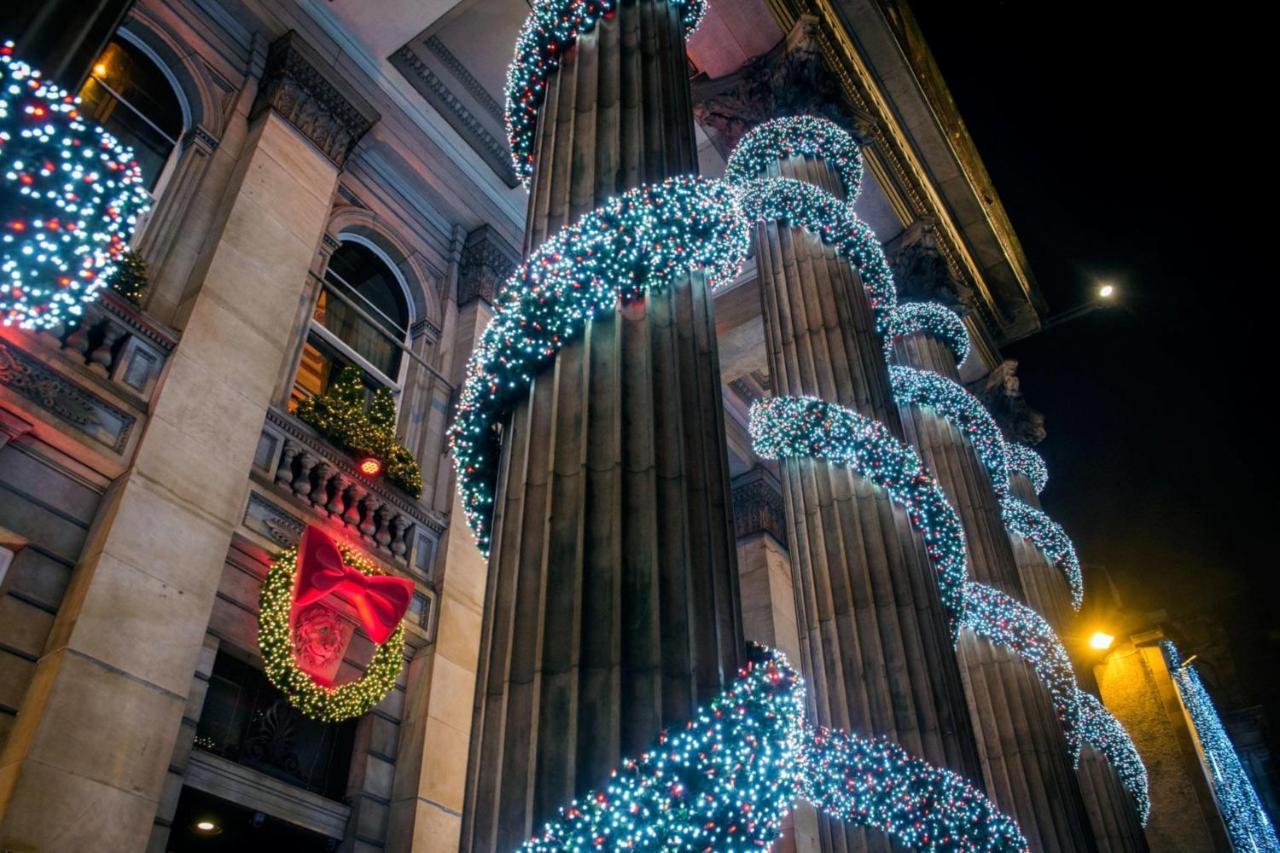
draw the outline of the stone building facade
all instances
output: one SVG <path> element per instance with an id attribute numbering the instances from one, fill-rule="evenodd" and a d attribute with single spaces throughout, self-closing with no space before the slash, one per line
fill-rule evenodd
<path id="1" fill-rule="evenodd" d="M 470 356 L 522 254 L 612 194 L 677 173 L 719 174 L 742 133 L 773 116 L 806 112 L 834 118 L 862 142 L 868 175 L 855 209 L 886 247 L 905 298 L 941 302 L 963 311 L 975 353 L 947 374 L 977 391 L 1013 439 L 1038 440 L 1044 427 L 1022 399 L 1000 344 L 1035 331 L 1045 308 L 1015 235 L 905 3 L 723 0 L 688 41 L 670 32 L 659 59 L 601 39 L 583 42 L 576 61 L 656 63 L 643 119 L 668 131 L 658 144 L 621 122 L 571 125 L 573 110 L 543 113 L 542 132 L 599 154 L 592 168 L 572 153 L 545 160 L 526 195 L 511 167 L 502 119 L 503 73 L 528 5 L 514 0 L 420 3 L 140 0 L 97 4 L 110 32 L 76 82 L 98 118 L 140 150 L 153 206 L 132 242 L 150 272 L 141 302 L 108 291 L 77 321 L 45 333 L 0 327 L 0 849 L 17 851 L 251 849 L 435 851 L 509 849 L 666 724 L 678 723 L 731 678 L 745 638 L 778 647 L 801 665 L 865 671 L 872 705 L 901 720 L 899 670 L 927 697 L 887 737 L 971 777 L 1022 823 L 1035 849 L 1143 849 L 1142 837 L 1104 840 L 1068 766 L 1041 687 L 1016 659 L 959 661 L 944 642 L 935 595 L 903 596 L 860 629 L 901 637 L 875 658 L 824 636 L 823 620 L 852 618 L 856 600 L 815 605 L 813 577 L 929 574 L 918 543 L 878 569 L 851 553 L 817 553 L 797 470 L 758 458 L 746 430 L 749 404 L 773 393 L 822 391 L 780 376 L 780 320 L 762 307 L 765 293 L 797 285 L 761 259 L 761 248 L 793 228 L 760 226 L 755 255 L 735 282 L 713 294 L 697 279 L 670 297 L 672 315 L 702 318 L 675 386 L 630 376 L 606 415 L 588 382 L 521 403 L 527 423 L 589 419 L 592 454 L 621 426 L 643 420 L 693 462 L 674 474 L 620 446 L 580 467 L 594 489 L 645 490 L 639 470 L 655 466 L 666 490 L 632 515 L 594 519 L 628 528 L 616 541 L 581 543 L 564 524 L 592 508 L 566 462 L 579 445 L 511 426 L 507 445 L 525 448 L 501 480 L 506 519 L 525 513 L 496 537 L 492 566 L 475 546 L 461 509 L 446 436 Z M 309 526 L 318 526 L 413 586 L 398 683 L 369 713 L 337 724 L 307 720 L 265 679 L 257 635 L 260 589 L 273 559 Z M 534 603 L 506 593 L 527 572 L 546 572 L 547 589 L 619 552 L 623 540 L 670 556 L 682 547 L 699 612 L 654 605 L 660 635 L 687 637 L 686 669 L 616 671 L 578 648 L 531 660 L 539 638 L 624 630 L 595 613 L 545 611 L 503 634 Z M 396 438 L 421 468 L 421 496 L 359 469 L 361 459 L 297 417 L 299 402 L 333 387 L 344 367 L 396 399 Z M 1028 600 L 1018 572 L 1051 571 L 1033 555 L 1020 562 L 982 491 L 982 471 L 959 464 L 944 487 L 977 496 L 964 521 L 980 527 L 1008 594 Z M 887 375 L 867 379 L 881 396 L 867 405 L 938 467 L 972 452 L 958 435 L 925 447 L 944 428 L 891 401 Z M 782 843 L 793 850 L 888 848 L 873 831 L 846 831 L 800 807 Z M 859 492 L 850 519 L 880 518 L 889 545 L 911 537 L 884 497 L 847 475 L 833 486 Z M 818 714 L 851 726 L 881 719 L 848 691 L 821 685 Z M 990 723 L 979 719 L 996 688 L 1019 691 L 1027 709 Z M 595 667 L 623 685 L 580 694 L 562 676 Z M 857 276 L 817 246 L 799 247 L 851 289 Z M 357 678 L 372 652 L 357 634 L 342 665 L 343 678 Z M 611 357 L 587 346 L 557 362 L 559 376 Z M 610 92 L 580 84 L 576 114 L 608 109 Z M 619 314 L 620 334 L 660 334 L 653 320 Z M 526 511 L 551 488 L 560 504 L 540 520 Z M 545 707 L 523 701 L 531 686 L 568 697 Z M 1036 744 L 1015 769 L 1016 735 Z"/>

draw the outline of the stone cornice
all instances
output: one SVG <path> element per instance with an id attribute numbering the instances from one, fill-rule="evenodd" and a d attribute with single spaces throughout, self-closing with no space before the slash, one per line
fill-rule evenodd
<path id="1" fill-rule="evenodd" d="M 255 117 L 267 109 L 273 109 L 307 138 L 338 167 L 342 168 L 354 147 L 380 118 L 376 110 L 334 74 L 327 74 L 320 56 L 294 32 L 290 31 L 272 43 L 253 113 Z"/>

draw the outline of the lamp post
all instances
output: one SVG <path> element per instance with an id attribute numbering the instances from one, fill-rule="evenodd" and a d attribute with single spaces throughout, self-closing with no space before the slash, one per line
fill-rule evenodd
<path id="1" fill-rule="evenodd" d="M 1115 286 L 1105 282 L 1096 289 L 1094 297 L 1086 302 L 1073 308 L 1051 316 L 1041 324 L 1039 331 L 1044 331 L 1116 304 L 1117 290 Z"/>

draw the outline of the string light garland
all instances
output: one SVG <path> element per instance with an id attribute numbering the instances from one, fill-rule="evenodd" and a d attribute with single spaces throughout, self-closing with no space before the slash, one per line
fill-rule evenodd
<path id="1" fill-rule="evenodd" d="M 839 255 L 852 263 L 858 272 L 868 296 L 878 333 L 887 329 L 897 298 L 892 274 L 882 248 L 871 227 L 857 217 L 848 206 L 830 194 L 810 184 L 790 178 L 765 178 L 747 182 L 742 187 L 742 212 L 748 221 L 778 221 L 787 226 L 801 228 L 815 234 L 824 244 L 831 245 Z"/>
<path id="2" fill-rule="evenodd" d="M 1047 484 L 1049 476 L 1047 466 L 1042 457 L 1034 450 L 1026 445 L 1009 441 L 1006 445 L 1006 452 L 1010 474 L 1021 474 L 1029 480 L 1036 494 L 1042 493 Z"/>
<path id="3" fill-rule="evenodd" d="M 884 830 L 903 846 L 915 849 L 957 851 L 1019 851 L 1029 849 L 1015 821 L 1001 814 L 975 785 L 957 773 L 930 765 L 891 742 L 817 728 L 806 741 L 802 795 L 824 813 L 845 822 Z"/>
<path id="4" fill-rule="evenodd" d="M 1004 439 L 1001 430 L 984 406 L 969 392 L 957 383 L 936 373 L 893 364 L 889 369 L 892 390 L 899 405 L 930 408 L 968 438 L 989 474 L 991 483 L 998 497 L 1002 498 L 1008 494 L 1008 472 Z"/>
<path id="5" fill-rule="evenodd" d="M 404 663 L 404 627 L 401 623 L 386 642 L 377 647 L 361 679 L 333 687 L 322 686 L 298 666 L 295 657 L 295 645 L 290 623 L 293 590 L 297 573 L 298 549 L 294 546 L 281 553 L 271 565 L 261 588 L 258 639 L 267 678 L 304 714 L 316 720 L 332 722 L 362 715 L 378 704 L 394 687 Z M 382 574 L 375 565 L 344 546 L 340 546 L 343 562 L 367 575 Z"/>
<path id="6" fill-rule="evenodd" d="M 534 137 L 539 111 L 545 99 L 547 78 L 559 65 L 561 56 L 583 35 L 591 32 L 601 19 L 612 17 L 618 5 L 617 0 L 535 0 L 517 38 L 512 62 L 508 68 L 505 89 L 505 121 L 515 174 L 527 188 L 532 175 L 535 162 Z M 705 0 L 668 0 L 667 4 L 679 9 L 686 37 L 696 30 L 705 12 Z"/>
<path id="7" fill-rule="evenodd" d="M 541 245 L 504 285 L 504 296 L 469 361 L 450 438 L 463 509 L 480 551 L 488 554 L 498 451 L 495 426 L 530 385 L 537 370 L 549 363 L 562 346 L 580 335 L 589 319 L 612 312 L 619 303 L 642 298 L 647 292 L 668 287 L 678 275 L 705 271 L 712 287 L 735 277 L 748 249 L 748 228 L 738 206 L 737 194 L 725 182 L 678 176 L 658 184 L 642 186 L 613 199 Z"/>
<path id="8" fill-rule="evenodd" d="M 808 798 L 834 818 L 886 831 L 904 843 L 930 850 L 973 851 L 1023 851 L 1028 848 L 1014 821 L 998 812 L 973 784 L 948 770 L 935 768 L 891 743 L 808 727 L 804 721 L 804 683 L 779 652 L 753 645 L 736 681 L 681 729 L 662 732 L 653 748 L 615 770 L 605 787 L 570 803 L 522 848 L 526 851 L 645 850 L 747 851 L 767 849 L 780 833 L 782 820 L 800 798 Z"/>
<path id="9" fill-rule="evenodd" d="M 926 471 L 913 449 L 895 439 L 881 423 L 862 416 L 842 406 L 807 397 L 776 397 L 756 401 L 750 409 L 749 426 L 754 451 L 765 459 L 812 458 L 848 467 L 888 491 L 892 499 L 904 508 L 914 528 L 920 532 L 937 575 L 940 597 L 955 626 L 964 609 L 964 586 L 967 576 L 964 534 L 959 520 L 941 489 Z"/>
<path id="10" fill-rule="evenodd" d="M 1181 656 L 1174 642 L 1166 640 L 1160 644 L 1164 657 L 1195 731 L 1202 754 L 1202 762 L 1233 848 L 1237 850 L 1274 852 L 1280 850 L 1280 841 L 1253 785 L 1246 773 L 1217 711 L 1194 666 L 1183 665 Z"/>
<path id="11" fill-rule="evenodd" d="M 149 206 L 140 168 L 130 149 L 81 114 L 78 100 L 42 78 L 39 72 L 13 56 L 13 41 L 0 44 L 0 238 L 0 323 L 28 329 L 50 329 L 78 316 L 113 273 L 140 216 Z"/>
<path id="12" fill-rule="evenodd" d="M 1146 825 L 1150 812 L 1150 803 L 1148 777 L 1144 763 L 1126 730 L 1095 696 L 1082 690 L 1077 697 L 1080 713 L 1081 734 L 1084 741 L 1092 746 L 1106 758 L 1118 776 L 1122 785 L 1132 797 L 1142 826 Z"/>
<path id="13" fill-rule="evenodd" d="M 1062 725 L 1073 761 L 1078 759 L 1081 743 L 1080 709 L 1077 699 L 1078 685 L 1067 653 L 1051 627 L 1038 613 L 999 590 L 976 582 L 968 582 L 965 587 L 965 607 L 962 625 L 976 634 L 1012 651 L 1033 667 L 1050 695 L 1057 716 Z"/>
<path id="14" fill-rule="evenodd" d="M 860 147 L 847 132 L 829 119 L 805 115 L 774 119 L 759 125 L 743 136 L 732 152 L 726 165 L 725 178 L 734 184 L 744 185 L 767 174 L 770 166 L 783 159 L 807 156 L 827 161 L 835 170 L 841 181 L 847 206 L 851 205 L 859 194 L 864 168 Z"/>
<path id="15" fill-rule="evenodd" d="M 913 333 L 923 333 L 937 338 L 952 352 L 957 365 L 963 364 L 970 352 L 971 343 L 968 331 L 963 321 L 956 313 L 937 303 L 911 302 L 898 304 L 889 321 L 885 344 L 886 359 L 891 360 L 892 342 Z"/>
<path id="16" fill-rule="evenodd" d="M 1044 513 L 1007 493 L 1001 499 L 1001 513 L 1008 530 L 1033 543 L 1052 564 L 1062 572 L 1071 592 L 1073 609 L 1080 610 L 1083 598 L 1083 582 L 1081 566 L 1072 541 L 1061 526 Z"/>

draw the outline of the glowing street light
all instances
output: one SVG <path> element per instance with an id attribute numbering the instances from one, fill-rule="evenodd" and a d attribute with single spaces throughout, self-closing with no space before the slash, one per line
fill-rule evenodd
<path id="1" fill-rule="evenodd" d="M 1089 643 L 1090 647 L 1096 650 L 1103 651 L 1109 649 L 1115 640 L 1114 636 L 1102 631 L 1095 631 L 1089 639 Z"/>
<path id="2" fill-rule="evenodd" d="M 1110 284 L 1104 284 L 1098 288 L 1098 297 L 1104 299 L 1110 299 L 1115 293 L 1115 287 Z"/>

